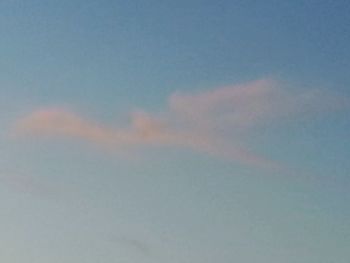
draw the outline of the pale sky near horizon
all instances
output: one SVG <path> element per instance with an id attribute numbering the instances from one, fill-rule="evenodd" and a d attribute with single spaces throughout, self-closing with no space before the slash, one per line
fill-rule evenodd
<path id="1" fill-rule="evenodd" d="M 0 4 L 0 126 L 0 261 L 12 263 L 140 262 L 185 263 L 240 262 L 285 263 L 348 263 L 350 259 L 350 136 L 350 28 L 350 3 L 344 0 L 246 1 L 224 0 L 134 1 L 2 0 Z"/>

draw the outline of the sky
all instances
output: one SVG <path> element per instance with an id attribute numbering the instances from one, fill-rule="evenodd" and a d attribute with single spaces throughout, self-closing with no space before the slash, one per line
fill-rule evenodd
<path id="1" fill-rule="evenodd" d="M 225 262 L 347 263 L 350 259 L 350 165 L 348 159 L 350 155 L 350 61 L 349 2 L 344 0 L 245 1 L 231 0 L 125 1 L 57 0 L 47 1 L 1 0 L 0 5 L 0 220 L 0 261 L 14 263 L 139 262 L 186 263 Z"/>

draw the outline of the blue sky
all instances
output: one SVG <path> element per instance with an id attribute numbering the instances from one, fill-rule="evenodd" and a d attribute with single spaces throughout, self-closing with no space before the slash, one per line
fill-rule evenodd
<path id="1" fill-rule="evenodd" d="M 5 262 L 126 262 L 273 262 L 301 263 L 348 262 L 350 239 L 349 179 L 350 77 L 348 73 L 350 57 L 349 1 L 190 1 L 37 1 L 5 0 L 0 2 L 0 124 L 2 128 L 0 135 L 0 259 Z"/>

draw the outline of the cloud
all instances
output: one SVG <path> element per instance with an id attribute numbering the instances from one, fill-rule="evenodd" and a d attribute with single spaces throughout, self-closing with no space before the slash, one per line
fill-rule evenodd
<path id="1" fill-rule="evenodd" d="M 0 184 L 4 185 L 14 191 L 39 197 L 52 198 L 58 193 L 56 188 L 49 184 L 35 179 L 33 176 L 16 173 L 0 172 Z"/>
<path id="2" fill-rule="evenodd" d="M 83 118 L 71 112 L 61 109 L 43 109 L 34 112 L 18 121 L 15 129 L 17 135 L 58 136 L 77 138 L 109 147 L 128 146 L 142 145 L 165 146 L 173 146 L 190 148 L 197 151 L 204 152 L 214 155 L 237 160 L 244 163 L 255 164 L 255 165 L 269 163 L 265 159 L 249 152 L 243 148 L 233 147 L 226 147 L 219 139 L 204 133 L 203 134 L 197 133 L 193 130 L 167 126 L 168 120 L 163 121 L 154 118 L 148 114 L 143 112 L 133 113 L 130 126 L 126 128 L 113 128 L 100 125 L 92 121 Z"/>
<path id="3" fill-rule="evenodd" d="M 171 96 L 169 100 L 170 109 L 193 126 L 212 130 L 223 129 L 243 129 L 244 131 L 254 126 L 263 125 L 270 121 L 308 114 L 312 115 L 316 113 L 327 111 L 331 111 L 343 108 L 349 103 L 348 99 L 339 97 L 321 90 L 309 90 L 305 91 L 297 90 L 294 91 L 281 88 L 282 84 L 272 79 L 262 79 L 257 81 L 251 82 L 245 84 L 223 87 L 195 94 L 188 94 L 176 93 Z"/>
<path id="4" fill-rule="evenodd" d="M 123 128 L 116 128 L 108 127 L 86 119 L 72 112 L 62 109 L 53 108 L 55 109 L 42 109 L 34 112 L 18 121 L 15 129 L 17 135 L 25 134 L 38 135 L 47 135 L 66 136 L 79 138 L 98 143 L 118 145 L 127 144 L 175 144 L 185 140 L 185 138 L 180 139 L 180 134 L 167 129 L 162 122 L 155 119 L 145 112 L 136 112 L 132 114 L 131 123 L 129 127 Z"/>
<path id="5" fill-rule="evenodd" d="M 129 250 L 134 254 L 136 253 L 142 256 L 150 257 L 153 254 L 151 246 L 147 243 L 138 239 L 125 236 L 121 236 L 120 238 L 115 240 L 116 241 L 121 245 Z"/>
<path id="6" fill-rule="evenodd" d="M 218 88 L 211 90 L 194 93 L 182 93 L 176 92 L 169 97 L 167 108 L 157 114 L 151 114 L 141 110 L 131 114 L 131 120 L 129 126 L 116 128 L 99 124 L 65 109 L 53 108 L 37 110 L 17 121 L 15 129 L 16 134 L 29 135 L 39 135 L 73 137 L 115 148 L 119 146 L 138 146 L 142 145 L 165 146 L 173 146 L 182 147 L 237 161 L 244 164 L 258 166 L 275 166 L 274 162 L 249 151 L 241 143 L 246 140 L 244 134 L 250 130 L 275 120 L 284 120 L 292 117 L 310 115 L 320 112 L 337 110 L 348 104 L 348 100 L 317 90 L 299 91 L 292 92 L 286 89 L 281 88 L 281 84 L 271 79 L 262 79 L 248 83 Z"/>

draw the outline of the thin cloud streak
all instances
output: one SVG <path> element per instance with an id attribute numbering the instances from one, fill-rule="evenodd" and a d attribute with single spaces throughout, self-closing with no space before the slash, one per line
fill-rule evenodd
<path id="1" fill-rule="evenodd" d="M 130 127 L 117 129 L 105 126 L 98 125 L 97 123 L 87 120 L 71 112 L 60 109 L 47 109 L 34 112 L 17 122 L 15 132 L 17 136 L 23 135 L 50 136 L 61 136 L 81 139 L 108 147 L 112 147 L 116 148 L 127 145 L 132 146 L 138 145 L 163 146 L 173 146 L 189 148 L 193 150 L 238 161 L 246 164 L 259 165 L 270 165 L 270 161 L 264 158 L 251 153 L 245 149 L 236 147 L 224 147 L 225 143 L 221 139 L 208 135 L 197 133 L 193 130 L 183 130 L 175 129 L 165 126 L 165 122 L 154 119 L 148 114 L 140 112 L 133 114 Z"/>
<path id="2" fill-rule="evenodd" d="M 33 176 L 16 173 L 0 172 L 0 184 L 4 185 L 14 191 L 22 193 L 40 197 L 51 198 L 55 197 L 58 193 L 58 189 L 52 185 L 35 179 Z"/>
<path id="3" fill-rule="evenodd" d="M 249 151 L 240 144 L 246 139 L 244 135 L 249 130 L 273 120 L 283 120 L 300 115 L 313 114 L 324 111 L 332 111 L 337 110 L 348 104 L 348 100 L 315 90 L 304 92 L 294 93 L 280 87 L 279 83 L 269 78 L 243 84 L 219 88 L 194 94 L 175 93 L 170 96 L 168 102 L 168 107 L 157 115 L 141 111 L 132 113 L 130 125 L 124 128 L 112 128 L 84 118 L 70 111 L 63 109 L 41 109 L 34 112 L 17 121 L 14 132 L 18 135 L 49 135 L 79 138 L 90 142 L 115 147 L 129 145 L 178 146 L 236 161 L 243 164 L 256 166 L 273 167 L 277 166 L 274 162 Z M 232 136 L 225 136 L 228 132 Z"/>

